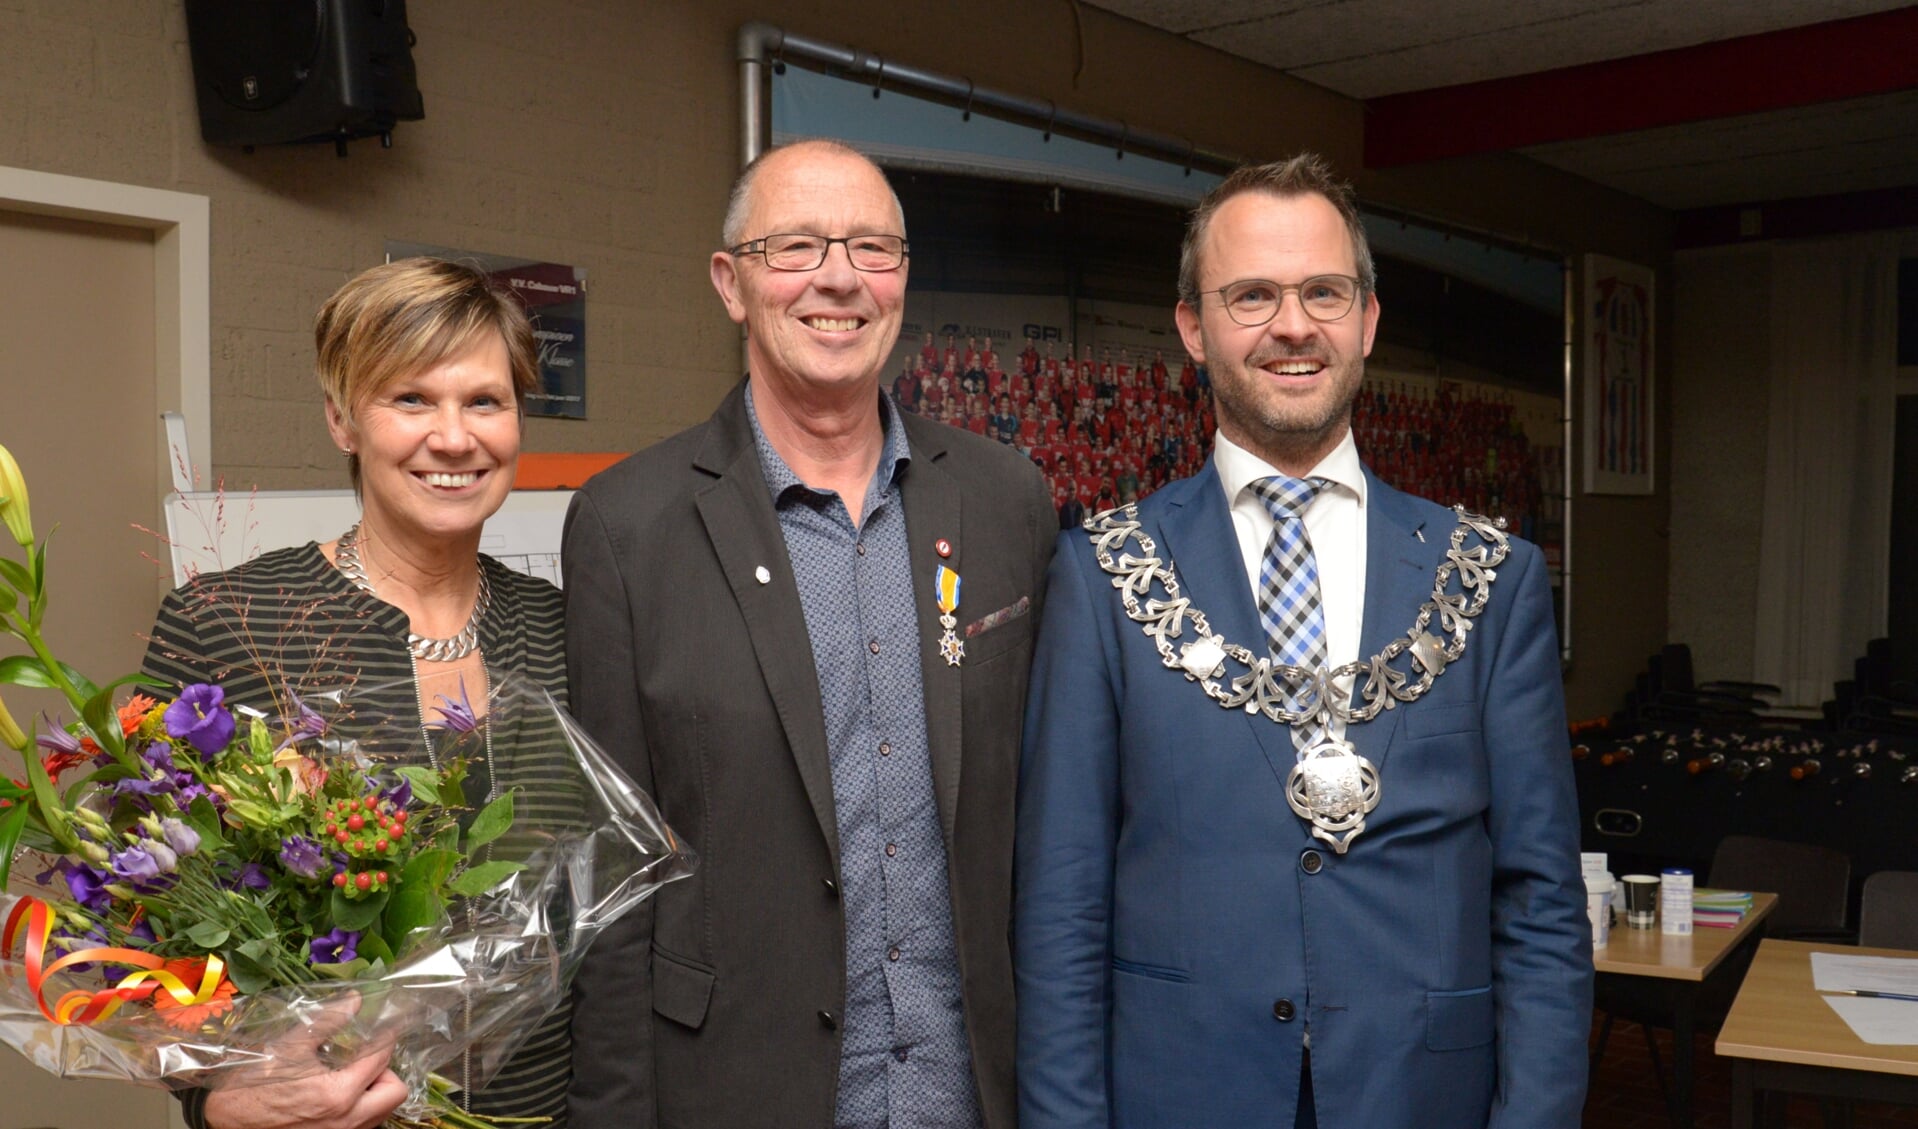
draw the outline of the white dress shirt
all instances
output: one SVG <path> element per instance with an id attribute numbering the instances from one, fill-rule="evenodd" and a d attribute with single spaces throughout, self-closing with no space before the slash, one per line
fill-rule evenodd
<path id="1" fill-rule="evenodd" d="M 1350 429 L 1338 445 L 1304 477 L 1326 479 L 1326 484 L 1308 506 L 1303 520 L 1319 575 L 1329 663 L 1334 667 L 1359 659 L 1365 592 L 1366 554 L 1366 482 Z M 1275 521 L 1250 484 L 1282 472 L 1219 432 L 1215 437 L 1214 457 L 1239 544 L 1249 587 L 1257 603 L 1260 570 Z M 1330 733 L 1342 737 L 1344 724 L 1334 718 Z M 1257 650 L 1264 640 L 1234 640 Z M 1350 678 L 1340 681 L 1349 690 Z"/>

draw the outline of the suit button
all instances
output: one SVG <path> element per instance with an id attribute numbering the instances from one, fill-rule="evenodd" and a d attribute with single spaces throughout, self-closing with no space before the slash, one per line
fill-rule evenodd
<path id="1" fill-rule="evenodd" d="M 897 853 L 897 844 L 889 843 L 884 847 L 884 852 L 887 857 L 895 857 Z"/>
<path id="2" fill-rule="evenodd" d="M 822 878 L 822 883 L 828 894 L 834 898 L 838 897 L 839 892 L 837 884 L 831 877 Z"/>
<path id="3" fill-rule="evenodd" d="M 822 1026 L 827 1029 L 836 1029 L 837 1023 L 836 1017 L 829 1011 L 821 1009 L 818 1013 L 818 1017 Z"/>
<path id="4" fill-rule="evenodd" d="M 1301 854 L 1300 861 L 1301 869 L 1309 875 L 1318 873 L 1322 869 L 1324 861 L 1320 851 L 1308 849 Z"/>
<path id="5" fill-rule="evenodd" d="M 1295 1017 L 1295 1008 L 1293 1003 L 1290 999 L 1281 998 L 1274 1003 L 1273 1012 L 1275 1019 L 1281 1022 L 1289 1022 Z"/>

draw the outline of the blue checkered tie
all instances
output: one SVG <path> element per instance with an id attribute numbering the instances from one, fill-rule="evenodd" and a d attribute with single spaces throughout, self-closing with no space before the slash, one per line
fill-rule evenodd
<path id="1" fill-rule="evenodd" d="M 1250 484 L 1275 521 L 1261 567 L 1258 595 L 1262 621 L 1267 634 L 1270 653 L 1279 662 L 1318 671 L 1329 663 L 1319 577 L 1315 558 L 1303 521 L 1304 512 L 1327 481 L 1319 478 L 1304 479 L 1273 475 Z M 1293 726 L 1294 746 L 1302 750 L 1324 735 L 1323 725 L 1312 723 Z"/>

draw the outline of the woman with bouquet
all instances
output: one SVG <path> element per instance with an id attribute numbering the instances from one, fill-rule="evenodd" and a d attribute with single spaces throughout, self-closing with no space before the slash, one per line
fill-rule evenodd
<path id="1" fill-rule="evenodd" d="M 562 602 L 557 589 L 478 553 L 482 527 L 511 491 L 521 436 L 523 397 L 538 386 L 537 348 L 526 316 L 516 301 L 471 267 L 432 259 L 407 259 L 370 269 L 347 283 L 324 304 L 316 321 L 317 368 L 329 433 L 344 457 L 363 508 L 360 521 L 333 541 L 277 550 L 229 571 L 199 577 L 167 596 L 154 629 L 144 670 L 172 684 L 214 684 L 228 703 L 296 717 L 295 693 L 352 688 L 363 705 L 367 687 L 388 687 L 394 701 L 374 703 L 431 725 L 444 711 L 471 713 L 498 672 L 520 670 L 565 703 Z M 288 1081 L 185 1093 L 186 1118 L 198 1129 L 362 1129 L 382 1122 L 406 1098 L 406 1088 L 376 1053 L 341 1067 Z M 550 1117 L 562 1125 L 569 1072 L 568 1007 L 551 1014 L 483 1090 L 474 1093 L 457 1062 L 448 1072 L 473 1112 L 492 1117 Z"/>

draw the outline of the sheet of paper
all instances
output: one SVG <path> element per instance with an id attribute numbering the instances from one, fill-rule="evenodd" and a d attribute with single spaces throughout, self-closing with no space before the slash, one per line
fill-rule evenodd
<path id="1" fill-rule="evenodd" d="M 1812 952 L 1811 957 L 1815 989 L 1820 992 L 1854 991 L 1859 990 L 1918 995 L 1918 959 L 1909 959 L 1851 955 L 1832 952 Z"/>
<path id="2" fill-rule="evenodd" d="M 1875 1045 L 1918 1045 L 1918 1002 L 1842 996 L 1823 996 L 1825 1000 L 1848 1025 L 1861 1041 Z"/>

